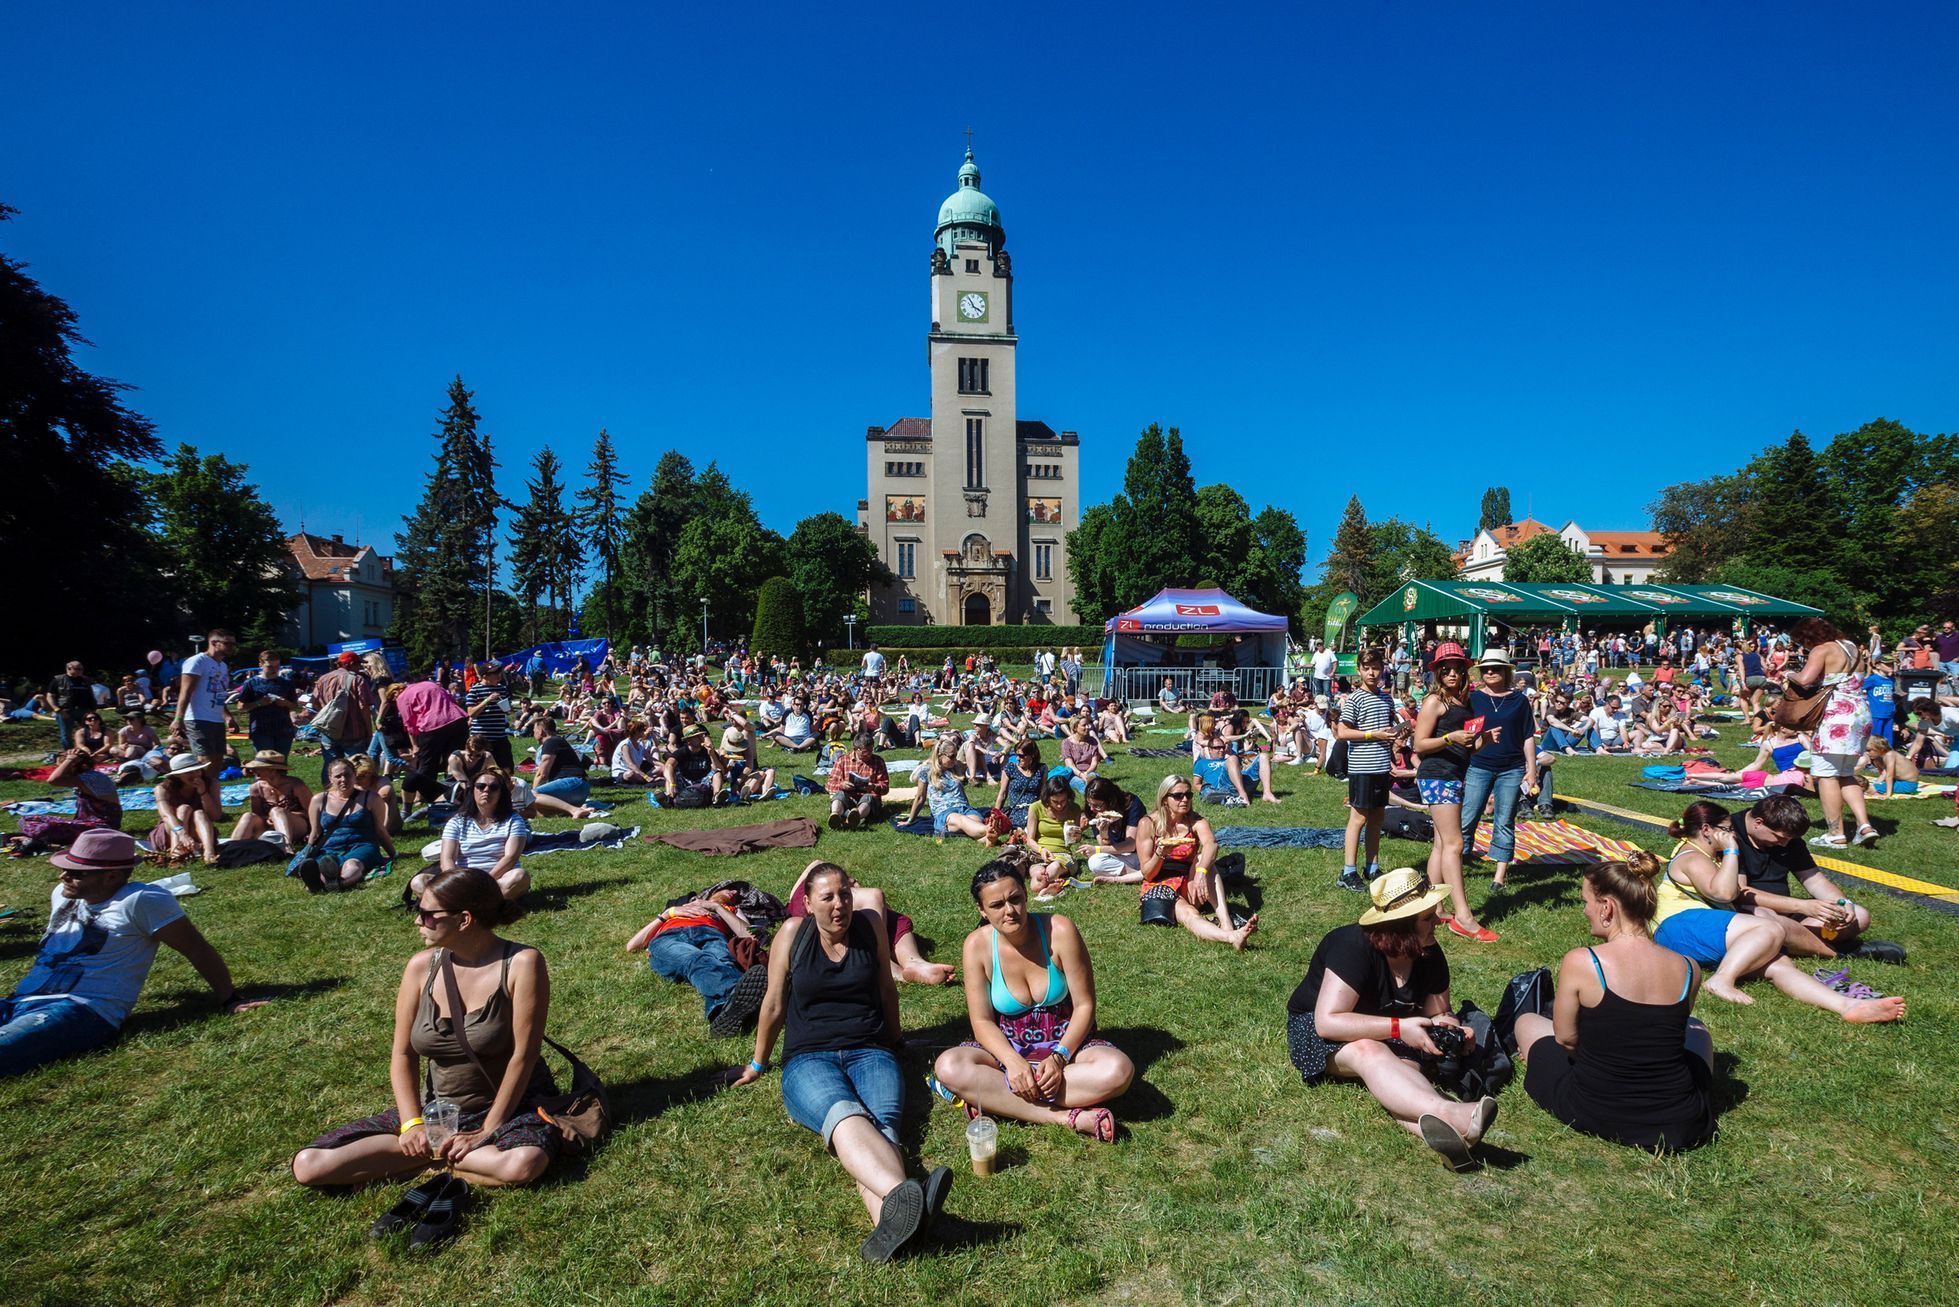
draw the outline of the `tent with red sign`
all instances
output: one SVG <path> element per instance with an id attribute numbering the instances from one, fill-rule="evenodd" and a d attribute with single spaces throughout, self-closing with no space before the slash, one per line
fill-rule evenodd
<path id="1" fill-rule="evenodd" d="M 1152 698 L 1164 675 L 1170 675 L 1180 694 L 1211 693 L 1207 686 L 1228 683 L 1241 699 L 1269 695 L 1269 683 L 1284 676 L 1288 622 L 1284 616 L 1258 612 L 1220 589 L 1165 589 L 1145 602 L 1105 622 L 1104 666 L 1109 697 Z"/>

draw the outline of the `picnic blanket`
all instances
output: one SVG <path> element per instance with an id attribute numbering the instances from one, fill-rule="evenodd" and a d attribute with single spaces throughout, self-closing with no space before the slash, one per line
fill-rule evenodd
<path id="1" fill-rule="evenodd" d="M 1633 787 L 1667 793 L 1688 794 L 1720 800 L 1753 802 L 1766 796 L 1770 791 L 1765 787 L 1745 787 L 1733 784 L 1691 784 L 1684 780 L 1671 780 L 1665 781 L 1649 780 L 1629 782 Z"/>
<path id="2" fill-rule="evenodd" d="M 645 842 L 661 844 L 710 856 L 733 856 L 776 848 L 808 848 L 817 845 L 818 829 L 814 822 L 804 817 L 795 817 L 746 826 L 666 832 L 644 836 Z"/>
<path id="3" fill-rule="evenodd" d="M 56 800 L 20 800 L 6 810 L 17 816 L 70 816 L 76 813 L 76 801 L 72 798 Z M 120 803 L 125 812 L 154 811 L 156 806 L 153 788 L 133 787 L 119 790 Z M 225 807 L 236 807 L 244 804 L 250 789 L 250 782 L 223 786 L 220 793 L 221 805 Z"/>
<path id="4" fill-rule="evenodd" d="M 1640 851 L 1642 846 L 1632 842 L 1605 837 L 1566 821 L 1526 822 L 1516 823 L 1515 840 L 1518 860 L 1540 865 L 1562 865 L 1579 866 L 1620 860 L 1628 854 Z M 1474 848 L 1478 855 L 1488 856 L 1492 831 L 1490 823 L 1479 823 Z"/>
<path id="5" fill-rule="evenodd" d="M 613 827 L 609 832 L 598 838 L 588 840 L 583 838 L 583 828 L 553 832 L 533 832 L 524 852 L 525 857 L 565 851 L 581 851 L 601 848 L 617 849 L 639 834 L 640 827 Z M 424 860 L 433 862 L 441 857 L 442 840 L 438 839 L 423 846 L 420 852 Z M 610 823 L 593 823 L 603 825 Z"/>
<path id="6" fill-rule="evenodd" d="M 769 793 L 742 800 L 731 806 L 775 800 L 789 797 L 793 792 L 777 784 Z M 664 808 L 658 791 L 650 790 L 647 793 L 647 801 L 653 808 Z"/>
<path id="7" fill-rule="evenodd" d="M 1131 747 L 1129 751 L 1131 756 L 1142 758 L 1188 758 L 1191 752 L 1187 740 L 1181 747 L 1167 748 L 1144 747 L 1144 748 Z"/>
<path id="8" fill-rule="evenodd" d="M 930 815 L 922 814 L 909 822 L 899 817 L 889 818 L 889 824 L 893 830 L 901 834 L 921 836 L 934 836 L 933 821 Z"/>
<path id="9" fill-rule="evenodd" d="M 1217 827 L 1214 832 L 1219 847 L 1336 849 L 1343 847 L 1345 831 L 1338 828 L 1265 827 Z"/>

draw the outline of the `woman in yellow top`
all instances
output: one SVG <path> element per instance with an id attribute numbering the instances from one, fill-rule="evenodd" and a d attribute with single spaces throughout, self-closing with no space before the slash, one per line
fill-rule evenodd
<path id="1" fill-rule="evenodd" d="M 1740 983 L 1759 974 L 1795 1000 L 1834 1012 L 1849 1022 L 1890 1022 L 1904 1016 L 1905 1001 L 1897 996 L 1855 1000 L 1826 986 L 1782 955 L 1783 931 L 1775 922 L 1733 908 L 1746 892 L 1740 881 L 1739 856 L 1729 809 L 1705 799 L 1690 805 L 1668 831 L 1680 842 L 1663 871 L 1657 859 L 1627 858 L 1627 866 L 1656 880 L 1657 900 L 1652 940 L 1705 966 L 1719 966 L 1704 980 L 1703 991 L 1732 1002 L 1751 1004 L 1753 1000 L 1740 992 Z"/>
<path id="2" fill-rule="evenodd" d="M 1072 831 L 1069 827 L 1079 827 L 1082 813 L 1069 778 L 1062 775 L 1049 775 L 1042 785 L 1040 801 L 1029 806 L 1025 834 L 1028 847 L 1034 858 L 1030 865 L 1031 887 L 1037 900 L 1052 899 L 1076 872 L 1076 862 L 1070 847 Z"/>

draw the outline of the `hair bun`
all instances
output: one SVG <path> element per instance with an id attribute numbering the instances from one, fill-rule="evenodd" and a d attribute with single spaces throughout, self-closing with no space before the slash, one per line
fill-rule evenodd
<path id="1" fill-rule="evenodd" d="M 1687 835 L 1686 828 L 1677 820 L 1667 822 L 1666 830 L 1670 837 L 1679 840 L 1685 839 Z"/>
<path id="2" fill-rule="evenodd" d="M 1650 879 L 1658 878 L 1665 866 L 1658 857 L 1649 851 L 1641 849 L 1627 854 L 1623 860 L 1625 864 L 1632 873 L 1643 878 Z"/>

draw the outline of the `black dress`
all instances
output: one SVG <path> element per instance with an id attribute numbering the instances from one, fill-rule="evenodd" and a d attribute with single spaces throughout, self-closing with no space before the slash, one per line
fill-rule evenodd
<path id="1" fill-rule="evenodd" d="M 1588 949 L 1605 992 L 1598 1006 L 1579 1008 L 1579 1052 L 1566 1051 L 1552 1036 L 1544 1036 L 1527 1050 L 1526 1091 L 1542 1108 L 1576 1130 L 1647 1150 L 1686 1150 L 1709 1141 L 1716 1131 L 1707 1062 L 1685 1047 L 1692 981 L 1691 964 L 1679 998 L 1670 1004 L 1640 1004 L 1610 990 L 1595 952 Z"/>

